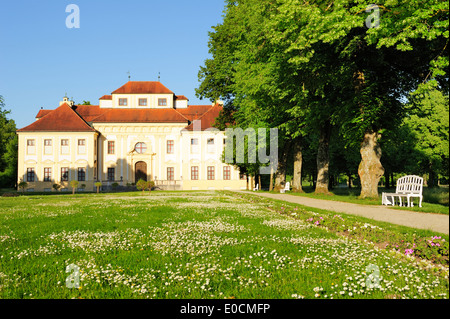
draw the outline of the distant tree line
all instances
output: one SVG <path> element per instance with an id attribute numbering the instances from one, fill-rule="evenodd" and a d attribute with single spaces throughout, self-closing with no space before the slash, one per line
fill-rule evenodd
<path id="1" fill-rule="evenodd" d="M 15 121 L 7 117 L 11 111 L 6 110 L 3 96 L 0 95 L 0 188 L 8 188 L 15 187 L 17 180 L 18 145 L 18 140 L 16 132 L 16 126 Z"/>

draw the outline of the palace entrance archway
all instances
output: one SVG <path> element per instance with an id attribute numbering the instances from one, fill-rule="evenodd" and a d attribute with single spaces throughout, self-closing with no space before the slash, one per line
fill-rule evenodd
<path id="1" fill-rule="evenodd" d="M 145 162 L 141 161 L 140 161 L 135 164 L 135 182 L 137 182 L 141 179 L 145 181 L 147 181 L 147 165 Z"/>

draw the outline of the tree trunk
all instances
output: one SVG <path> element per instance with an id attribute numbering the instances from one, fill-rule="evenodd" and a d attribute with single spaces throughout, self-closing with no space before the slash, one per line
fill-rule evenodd
<path id="1" fill-rule="evenodd" d="M 422 178 L 423 176 L 423 185 L 424 187 L 428 187 L 427 174 L 423 174 Z"/>
<path id="2" fill-rule="evenodd" d="M 361 191 L 360 198 L 378 198 L 378 182 L 384 173 L 384 169 L 380 161 L 381 155 L 381 149 L 377 141 L 378 134 L 374 132 L 370 132 L 365 134 L 363 142 L 362 142 L 360 151 L 362 159 L 358 169 L 361 185 Z"/>
<path id="3" fill-rule="evenodd" d="M 274 190 L 278 192 L 285 187 L 286 179 L 286 178 L 287 157 L 291 144 L 290 140 L 284 144 L 283 150 L 280 157 L 278 161 L 278 166 L 275 179 L 275 185 Z"/>
<path id="4" fill-rule="evenodd" d="M 361 190 L 360 198 L 378 198 L 378 184 L 381 177 L 384 173 L 384 169 L 380 161 L 381 155 L 381 149 L 377 141 L 378 136 L 377 132 L 369 131 L 365 133 L 363 141 L 361 145 L 360 153 L 362 158 L 358 169 L 358 174 L 360 178 Z M 366 87 L 365 76 L 364 72 L 361 70 L 357 70 L 354 75 L 354 86 L 356 95 L 360 96 L 362 90 Z M 360 111 L 362 115 L 362 121 L 364 121 L 365 109 L 363 103 L 360 103 Z"/>
<path id="5" fill-rule="evenodd" d="M 348 188 L 351 189 L 352 187 L 352 178 L 351 173 L 349 173 L 347 174 L 348 178 Z"/>
<path id="6" fill-rule="evenodd" d="M 429 175 L 428 188 L 431 188 L 436 187 L 436 176 L 434 170 L 433 172 L 433 167 L 432 163 L 429 163 Z"/>
<path id="7" fill-rule="evenodd" d="M 302 152 L 301 139 L 300 137 L 295 140 L 294 145 L 294 165 L 293 174 L 292 185 L 292 189 L 294 192 L 303 193 L 302 186 Z"/>
<path id="8" fill-rule="evenodd" d="M 329 174 L 329 187 L 327 188 L 332 189 L 333 189 L 335 185 L 335 180 L 333 175 L 331 174 Z"/>
<path id="9" fill-rule="evenodd" d="M 261 182 L 261 176 L 259 173 L 258 178 L 258 190 L 261 190 L 262 187 Z"/>
<path id="10" fill-rule="evenodd" d="M 327 121 L 322 128 L 320 133 L 318 150 L 317 157 L 317 180 L 315 190 L 315 194 L 329 194 L 328 184 L 329 186 L 329 146 L 331 134 L 331 124 Z"/>
<path id="11" fill-rule="evenodd" d="M 273 189 L 273 174 L 274 176 L 273 166 L 271 165 L 270 179 L 269 190 L 270 191 L 274 190 Z"/>
<path id="12" fill-rule="evenodd" d="M 281 163 L 279 161 L 279 166 L 277 171 L 275 175 L 275 182 L 274 191 L 278 191 L 277 192 L 284 188 L 286 180 L 285 169 L 284 167 L 280 168 Z"/>

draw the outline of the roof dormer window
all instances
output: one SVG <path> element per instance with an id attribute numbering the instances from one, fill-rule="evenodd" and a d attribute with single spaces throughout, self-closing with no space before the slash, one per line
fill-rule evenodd
<path id="1" fill-rule="evenodd" d="M 139 106 L 147 106 L 147 98 L 140 98 L 138 102 L 139 104 Z"/>
<path id="2" fill-rule="evenodd" d="M 128 105 L 127 100 L 127 98 L 119 98 L 119 106 L 126 106 Z"/>
<path id="3" fill-rule="evenodd" d="M 167 106 L 167 99 L 165 98 L 159 98 L 158 101 L 158 106 Z"/>

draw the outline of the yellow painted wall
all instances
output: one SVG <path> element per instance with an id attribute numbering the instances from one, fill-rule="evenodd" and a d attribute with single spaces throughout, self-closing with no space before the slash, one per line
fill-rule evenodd
<path id="1" fill-rule="evenodd" d="M 94 186 L 94 179 L 96 162 L 95 147 L 97 133 L 92 132 L 86 133 L 48 132 L 20 132 L 18 135 L 19 141 L 18 164 L 18 183 L 25 180 L 28 184 L 28 189 L 34 189 L 34 191 L 43 191 L 46 189 L 53 191 L 52 185 L 56 183 L 60 184 L 64 188 L 71 188 L 69 184 L 71 180 L 77 179 L 77 172 L 79 167 L 84 167 L 86 170 L 86 181 L 78 183 L 86 185 L 86 190 L 92 190 Z M 61 139 L 69 139 L 69 154 L 61 154 Z M 86 154 L 78 154 L 78 139 L 86 139 Z M 69 167 L 69 182 L 61 182 L 61 167 Z M 35 172 L 35 182 L 27 182 L 27 168 L 34 168 Z M 35 150 L 34 154 L 27 153 L 27 140 L 35 140 Z M 52 152 L 49 154 L 45 154 L 44 141 L 46 139 L 52 140 Z M 51 168 L 51 181 L 44 183 L 44 168 Z"/>
<path id="2" fill-rule="evenodd" d="M 86 185 L 86 190 L 95 191 L 94 183 L 99 180 L 104 184 L 116 182 L 122 185 L 129 183 L 135 183 L 135 166 L 137 162 L 144 161 L 147 165 L 147 180 L 167 181 L 167 167 L 174 167 L 174 179 L 177 184 L 182 184 L 184 190 L 231 189 L 246 189 L 246 180 L 239 179 L 239 171 L 231 166 L 231 180 L 223 180 L 223 167 L 228 165 L 221 162 L 221 157 L 223 148 L 224 132 L 216 131 L 212 132 L 204 131 L 184 131 L 185 123 L 140 124 L 134 123 L 93 123 L 94 128 L 100 133 L 32 132 L 19 132 L 19 147 L 18 182 L 27 180 L 26 172 L 29 167 L 35 168 L 37 182 L 28 182 L 28 188 L 37 191 L 52 190 L 52 185 L 57 183 L 71 191 L 70 181 L 77 179 L 77 167 L 86 167 L 86 181 L 78 183 Z M 70 151 L 68 155 L 61 154 L 61 139 L 70 139 Z M 147 146 L 147 152 L 143 154 L 138 154 L 133 150 L 137 142 L 144 142 Z M 87 143 L 86 148 L 86 154 L 78 154 L 77 139 L 85 139 Z M 70 171 L 69 182 L 61 182 L 61 167 L 68 167 Z M 27 139 L 35 139 L 35 154 L 27 154 Z M 52 154 L 44 154 L 44 139 L 52 139 Z M 199 166 L 199 180 L 191 180 L 191 166 Z M 207 166 L 215 166 L 215 180 L 207 180 Z M 52 169 L 52 181 L 44 182 L 44 170 L 47 166 Z M 198 153 L 193 153 L 191 149 L 191 138 L 199 139 Z M 174 154 L 167 154 L 167 140 L 174 140 Z M 108 168 L 115 168 L 114 181 L 107 182 Z M 114 141 L 114 154 L 108 154 L 108 141 Z M 207 140 L 214 138 L 214 150 L 208 149 Z"/>

